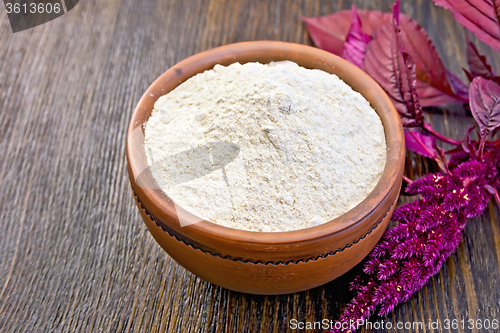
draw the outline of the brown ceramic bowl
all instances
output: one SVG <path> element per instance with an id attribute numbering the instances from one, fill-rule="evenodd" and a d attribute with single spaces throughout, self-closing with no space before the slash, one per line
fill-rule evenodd
<path id="1" fill-rule="evenodd" d="M 128 130 L 127 141 L 128 170 L 135 199 L 143 219 L 154 238 L 173 259 L 193 273 L 214 284 L 236 291 L 258 294 L 282 294 L 306 290 L 326 283 L 342 275 L 361 261 L 373 248 L 385 230 L 396 204 L 402 180 L 405 153 L 403 129 L 397 112 L 388 97 L 375 81 L 357 67 L 330 53 L 308 46 L 282 42 L 258 41 L 226 45 L 197 54 L 182 61 L 161 75 L 147 90 L 139 102 L 132 116 Z M 217 225 L 208 221 L 203 221 L 182 227 L 178 221 L 196 221 L 196 217 L 182 209 L 176 208 L 171 199 L 162 191 L 151 186 L 138 186 L 138 177 L 155 182 L 147 166 L 143 144 L 144 124 L 149 117 L 158 98 L 172 90 L 184 81 L 198 73 L 213 68 L 215 64 L 228 65 L 235 62 L 257 62 L 266 63 L 288 59 L 304 67 L 319 69 L 337 75 L 368 100 L 381 118 L 385 130 L 387 146 L 387 162 L 380 181 L 366 199 L 342 216 L 318 226 L 297 231 L 260 233 L 233 229 Z"/>

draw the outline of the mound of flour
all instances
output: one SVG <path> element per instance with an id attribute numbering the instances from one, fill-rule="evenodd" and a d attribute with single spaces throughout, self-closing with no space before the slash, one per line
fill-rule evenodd
<path id="1" fill-rule="evenodd" d="M 220 65 L 191 78 L 166 95 L 159 98 L 145 127 L 145 147 L 149 164 L 154 177 L 162 189 L 178 205 L 197 216 L 215 223 L 233 228 L 254 231 L 290 231 L 318 225 L 337 217 L 360 203 L 375 187 L 385 166 L 386 146 L 384 130 L 380 119 L 367 100 L 337 77 L 320 70 L 309 70 L 287 61 L 265 65 L 257 63 L 235 64 L 225 67 Z"/>

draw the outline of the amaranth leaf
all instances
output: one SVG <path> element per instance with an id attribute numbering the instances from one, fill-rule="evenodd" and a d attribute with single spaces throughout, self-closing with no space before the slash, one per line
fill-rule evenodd
<path id="1" fill-rule="evenodd" d="M 493 81 L 485 79 L 481 77 L 476 77 L 472 82 L 469 90 L 470 98 L 470 106 L 473 117 L 479 125 L 481 137 L 485 139 L 488 134 L 500 126 L 500 85 L 499 85 Z"/>
<path id="2" fill-rule="evenodd" d="M 467 101 L 466 96 L 456 93 L 446 75 L 446 70 L 432 42 L 423 28 L 415 21 L 402 13 L 399 18 L 403 37 L 403 44 L 405 51 L 409 53 L 416 63 L 417 89 L 423 107 L 440 105 L 445 103 L 461 101 Z M 317 47 L 333 53 L 340 56 L 344 55 L 344 45 L 351 26 L 353 10 L 344 10 L 333 14 L 320 17 L 302 17 L 307 27 L 312 40 Z M 367 35 L 371 35 L 384 24 L 392 22 L 392 14 L 378 11 L 356 10 L 361 22 L 361 31 Z"/>
<path id="3" fill-rule="evenodd" d="M 396 108 L 400 114 L 404 127 L 418 127 L 422 125 L 423 121 L 423 112 L 420 104 L 416 87 L 416 83 L 415 64 L 409 54 L 402 52 L 402 37 L 401 30 L 396 20 L 399 13 L 398 6 L 395 6 L 394 17 L 393 21 L 383 25 L 374 33 L 373 38 L 368 44 L 365 58 L 363 64 L 363 69 L 378 82 L 391 98 Z"/>
<path id="4" fill-rule="evenodd" d="M 348 33 L 346 37 L 346 41 L 342 53 L 342 57 L 352 63 L 361 68 L 365 54 L 367 43 L 371 40 L 371 36 L 363 32 L 361 28 L 362 26 L 361 20 L 357 12 L 354 4 L 353 3 L 351 12 L 353 17 L 351 19 L 352 23 Z"/>
<path id="5" fill-rule="evenodd" d="M 477 36 L 481 40 L 499 52 L 500 52 L 500 27 L 499 22 L 500 4 L 500 0 L 433 0 L 435 4 L 451 11 L 455 19 L 462 25 Z"/>
<path id="6" fill-rule="evenodd" d="M 415 131 L 407 132 L 406 130 L 404 134 L 405 136 L 406 149 L 413 151 L 418 154 L 430 158 L 435 158 L 436 154 L 433 146 L 435 142 L 435 138 L 430 136 L 425 135 Z"/>

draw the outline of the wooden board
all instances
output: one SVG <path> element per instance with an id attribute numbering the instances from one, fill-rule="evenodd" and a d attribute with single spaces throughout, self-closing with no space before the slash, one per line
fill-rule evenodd
<path id="1" fill-rule="evenodd" d="M 81 1 L 71 12 L 49 23 L 15 34 L 11 32 L 6 13 L 0 4 L 0 253 L 0 332 L 291 332 L 290 320 L 307 321 L 334 320 L 349 297 L 346 284 L 353 278 L 354 271 L 320 288 L 285 296 L 252 296 L 229 291 L 210 284 L 187 272 L 163 252 L 148 233 L 133 202 L 126 170 L 125 151 L 125 132 L 134 106 L 150 83 L 170 66 L 194 53 L 232 42 L 267 39 L 312 44 L 299 17 L 323 15 L 351 7 L 349 1 L 186 1 L 136 1 L 130 0 Z M 499 209 L 491 202 L 484 216 L 469 221 L 458 250 L 420 292 L 380 321 L 401 322 L 474 319 L 500 319 L 500 238 Z M 431 1 L 403 1 L 402 11 L 418 21 L 429 33 L 448 68 L 465 80 L 460 68 L 465 66 L 463 29 L 448 12 L 434 6 Z M 436 131 L 458 139 L 471 121 L 459 104 L 427 114 Z M 406 175 L 413 178 L 433 168 L 425 160 L 409 155 Z M 389 10 L 391 1 L 355 1 L 358 8 Z M 479 50 L 487 55 L 494 68 L 500 71 L 500 56 L 478 42 Z M 394 332 L 478 332 L 482 330 L 417 330 L 401 329 Z"/>

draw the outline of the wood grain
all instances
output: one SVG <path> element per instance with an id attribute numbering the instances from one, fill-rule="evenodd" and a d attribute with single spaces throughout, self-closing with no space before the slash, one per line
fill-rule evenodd
<path id="1" fill-rule="evenodd" d="M 0 182 L 0 332 L 291 332 L 289 320 L 317 321 L 336 318 L 342 306 L 350 297 L 346 287 L 357 269 L 322 287 L 296 294 L 280 296 L 258 296 L 236 293 L 210 284 L 184 270 L 159 248 L 147 231 L 134 204 L 126 172 L 125 151 L 125 132 L 134 106 L 152 81 L 175 63 L 197 52 L 232 42 L 266 39 L 312 44 L 299 16 L 325 15 L 351 6 L 350 1 L 222 1 L 151 1 L 112 0 L 108 1 L 82 1 L 69 13 L 53 21 L 26 31 L 12 34 L 5 11 L 0 11 Z M 372 318 L 391 322 L 466 319 L 500 319 L 500 240 L 499 209 L 491 202 L 484 215 L 469 222 L 458 250 L 424 288 L 386 318 Z M 402 2 L 402 11 L 420 22 L 428 32 L 448 68 L 465 80 L 460 68 L 465 66 L 463 31 L 450 14 L 426 0 Z M 431 111 L 427 117 L 437 131 L 458 139 L 472 120 L 459 104 Z M 413 178 L 436 168 L 427 161 L 409 153 L 406 174 Z M 358 8 L 388 10 L 392 1 L 355 1 Z M 483 44 L 477 43 L 479 50 L 487 56 L 494 68 L 500 71 L 500 57 Z M 458 330 L 425 329 L 418 332 L 454 332 Z M 460 329 L 459 332 L 489 331 Z M 395 332 L 415 332 L 404 328 Z M 401 202 L 412 200 L 402 196 Z"/>

